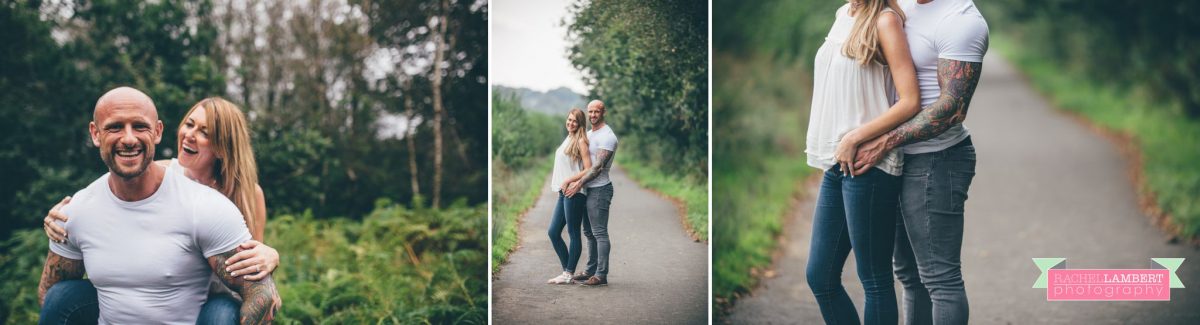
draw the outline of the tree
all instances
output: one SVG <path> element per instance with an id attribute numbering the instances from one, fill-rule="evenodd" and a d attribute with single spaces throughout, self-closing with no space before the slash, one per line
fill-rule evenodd
<path id="1" fill-rule="evenodd" d="M 85 4 L 72 2 L 11 1 L 0 5 L 0 26 L 4 27 L 3 39 L 4 55 L 0 56 L 0 100 L 11 104 L 0 111 L 3 128 L 0 132 L 0 165 L 7 173 L 0 187 L 0 204 L 5 205 L 5 220 L 15 220 L 0 228 L 0 235 L 6 235 L 9 230 L 38 225 L 48 209 L 61 198 L 81 188 L 105 170 L 88 138 L 87 131 L 96 99 L 106 91 L 117 86 L 132 86 L 145 92 L 155 101 L 160 117 L 168 127 L 156 154 L 160 158 L 173 156 L 176 136 L 174 130 L 182 114 L 196 101 L 220 90 L 224 82 L 211 57 L 215 29 L 205 24 L 194 25 L 188 22 L 210 16 L 212 5 L 207 1 L 161 1 L 153 3 L 98 1 Z"/>
<path id="2" fill-rule="evenodd" d="M 389 78 L 393 87 L 383 95 L 393 98 L 411 98 L 416 105 L 417 124 L 419 129 L 426 129 L 433 134 L 433 147 L 422 153 L 432 164 L 433 173 L 427 181 L 433 184 L 430 195 L 435 206 L 441 205 L 441 196 L 457 197 L 470 192 L 470 197 L 486 196 L 486 171 L 485 166 L 487 138 L 486 94 L 487 48 L 487 2 L 482 0 L 404 1 L 362 2 L 373 23 L 372 34 L 381 47 L 396 49 L 395 61 L 399 62 L 402 72 Z M 443 160 L 447 147 L 458 153 L 458 160 Z M 476 187 L 457 186 L 452 188 L 443 188 L 442 183 L 461 185 L 464 181 L 482 186 Z M 406 108 L 405 115 L 411 114 Z"/>
<path id="3" fill-rule="evenodd" d="M 585 84 L 590 88 L 590 97 L 604 100 L 608 111 L 606 117 L 622 136 L 622 155 L 631 155 L 665 170 L 682 170 L 684 174 L 704 179 L 707 172 L 707 92 L 707 19 L 708 9 L 704 2 L 673 0 L 638 1 L 630 0 L 579 0 L 570 9 L 573 20 L 568 24 L 569 58 L 574 66 L 583 72 Z"/>

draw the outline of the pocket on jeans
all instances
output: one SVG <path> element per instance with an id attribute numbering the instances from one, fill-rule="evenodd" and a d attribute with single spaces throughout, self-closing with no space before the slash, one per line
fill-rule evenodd
<path id="1" fill-rule="evenodd" d="M 921 155 L 906 155 L 902 167 L 902 175 L 904 179 L 917 178 L 926 178 L 930 175 L 932 168 L 931 162 L 929 158 L 925 153 Z"/>
<path id="2" fill-rule="evenodd" d="M 974 172 L 966 171 L 957 172 L 952 170 L 949 174 L 951 183 L 950 185 L 952 205 L 951 206 L 953 212 L 958 213 L 963 213 L 965 209 L 965 202 L 968 198 L 968 191 L 975 174 Z"/>

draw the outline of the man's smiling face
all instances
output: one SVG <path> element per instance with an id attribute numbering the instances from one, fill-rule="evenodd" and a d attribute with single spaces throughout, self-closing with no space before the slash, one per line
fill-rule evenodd
<path id="1" fill-rule="evenodd" d="M 604 120 L 605 108 L 604 104 L 598 100 L 594 100 L 588 104 L 587 109 L 587 113 L 589 118 L 589 122 L 594 126 Z"/>
<path id="2" fill-rule="evenodd" d="M 98 103 L 94 115 L 94 120 L 89 126 L 93 142 L 100 150 L 100 154 L 102 159 L 114 175 L 127 179 L 142 175 L 153 161 L 155 145 L 161 141 L 163 125 L 157 118 L 157 112 L 149 98 L 140 92 L 131 88 L 117 88 L 104 95 Z"/>

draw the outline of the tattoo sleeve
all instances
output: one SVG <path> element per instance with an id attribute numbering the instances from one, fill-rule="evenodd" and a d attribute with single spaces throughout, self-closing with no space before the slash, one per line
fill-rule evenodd
<path id="1" fill-rule="evenodd" d="M 585 184 L 597 177 L 603 170 L 607 169 L 610 164 L 609 163 L 613 156 L 613 151 L 600 149 L 597 155 L 597 161 L 592 161 L 592 168 L 588 170 L 586 174 L 578 181 L 582 184 Z"/>
<path id="2" fill-rule="evenodd" d="M 227 252 L 209 257 L 208 261 L 215 274 L 228 286 L 239 293 L 243 299 L 240 320 L 240 324 L 269 324 L 273 322 L 276 313 L 280 307 L 281 302 L 273 280 L 270 275 L 258 281 L 249 281 L 241 277 L 231 276 L 224 262 L 238 252 L 236 248 Z"/>
<path id="3" fill-rule="evenodd" d="M 886 134 L 887 138 L 887 147 L 892 148 L 933 138 L 965 120 L 969 105 L 979 81 L 982 68 L 982 62 L 969 62 L 946 59 L 939 59 L 937 72 L 941 93 L 937 101 L 926 107 L 913 118 Z"/>
<path id="4" fill-rule="evenodd" d="M 38 296 L 39 306 L 44 304 L 45 295 L 51 287 L 60 281 L 82 279 L 85 273 L 84 261 L 65 258 L 51 251 L 49 251 L 47 257 L 41 276 L 38 289 Z"/>

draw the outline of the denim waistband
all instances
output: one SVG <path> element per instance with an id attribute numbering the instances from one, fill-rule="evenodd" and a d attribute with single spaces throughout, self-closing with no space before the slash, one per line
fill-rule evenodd
<path id="1" fill-rule="evenodd" d="M 914 154 L 905 154 L 906 162 L 919 157 L 941 157 L 945 156 L 954 152 L 958 152 L 958 149 L 969 146 L 973 146 L 970 135 L 959 142 L 945 149 L 937 151 L 924 153 Z"/>
<path id="2" fill-rule="evenodd" d="M 953 149 L 969 145 L 973 145 L 971 140 L 971 136 L 968 135 L 968 136 L 958 143 L 946 149 Z"/>

